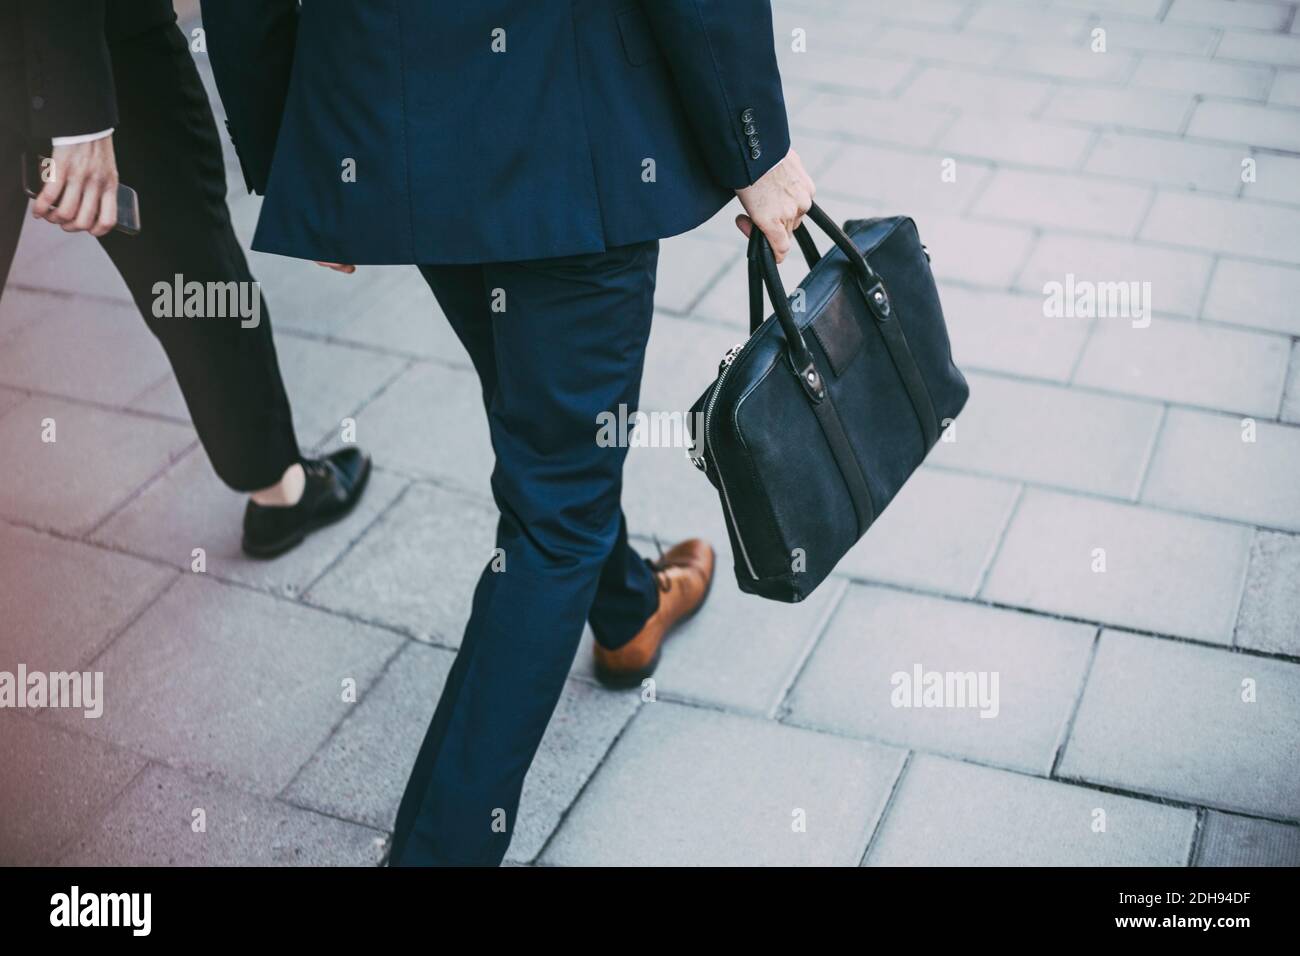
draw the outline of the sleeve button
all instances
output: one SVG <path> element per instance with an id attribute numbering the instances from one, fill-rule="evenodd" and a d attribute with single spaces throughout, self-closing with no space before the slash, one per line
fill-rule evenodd
<path id="1" fill-rule="evenodd" d="M 742 122 L 746 124 L 752 123 L 754 119 L 754 112 L 752 108 L 746 108 L 741 115 Z"/>

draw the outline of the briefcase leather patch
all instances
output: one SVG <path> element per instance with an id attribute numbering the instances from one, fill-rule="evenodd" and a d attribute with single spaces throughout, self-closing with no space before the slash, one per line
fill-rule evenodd
<path id="1" fill-rule="evenodd" d="M 850 365 L 865 341 L 860 325 L 851 303 L 845 298 L 842 285 L 835 293 L 825 308 L 811 324 L 810 328 L 821 347 L 835 376 L 839 377 Z"/>

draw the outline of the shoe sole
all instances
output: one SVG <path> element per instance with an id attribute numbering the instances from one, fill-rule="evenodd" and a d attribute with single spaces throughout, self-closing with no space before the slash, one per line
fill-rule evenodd
<path id="1" fill-rule="evenodd" d="M 708 579 L 705 592 L 700 601 L 693 609 L 677 621 L 661 641 L 652 660 L 643 668 L 637 672 L 608 671 L 597 662 L 594 666 L 596 678 L 601 685 L 612 690 L 626 690 L 640 685 L 642 681 L 653 675 L 661 659 L 663 648 L 669 638 L 679 627 L 692 618 L 701 610 L 707 601 L 716 575 L 716 552 L 714 552 L 713 572 Z"/>
<path id="2" fill-rule="evenodd" d="M 246 543 L 240 544 L 244 553 L 249 557 L 261 560 L 273 559 L 284 554 L 300 545 L 310 535 L 347 517 L 360 501 L 367 487 L 371 471 L 371 461 L 368 457 L 357 480 L 355 493 L 347 505 L 333 514 L 312 520 L 300 528 L 291 536 L 266 545 L 250 546 Z"/>

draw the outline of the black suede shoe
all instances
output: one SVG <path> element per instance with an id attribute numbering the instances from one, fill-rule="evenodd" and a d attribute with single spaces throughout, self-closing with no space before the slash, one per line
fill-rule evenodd
<path id="1" fill-rule="evenodd" d="M 366 486 L 371 470 L 371 459 L 357 448 L 346 448 L 320 459 L 303 459 L 306 480 L 301 500 L 292 507 L 261 506 L 249 500 L 245 514 L 242 547 L 247 555 L 258 558 L 270 558 L 280 555 L 301 543 L 309 534 L 346 516 L 358 502 Z"/>

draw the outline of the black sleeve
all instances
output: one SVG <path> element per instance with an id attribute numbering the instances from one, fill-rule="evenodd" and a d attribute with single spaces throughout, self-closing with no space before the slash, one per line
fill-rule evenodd
<path id="1" fill-rule="evenodd" d="M 259 193 L 265 191 L 289 86 L 299 14 L 297 0 L 201 0 L 208 55 L 227 117 L 227 127 L 236 149 L 249 191 Z"/>
<path id="2" fill-rule="evenodd" d="M 717 182 L 735 190 L 752 184 L 788 153 L 791 141 L 775 51 L 770 0 L 641 0 L 641 4 L 666 58 L 703 153 Z"/>
<path id="3" fill-rule="evenodd" d="M 105 0 L 30 0 L 21 5 L 22 39 L 27 82 L 28 133 L 37 140 L 94 133 L 116 126 L 118 120 L 111 62 L 105 32 Z"/>

